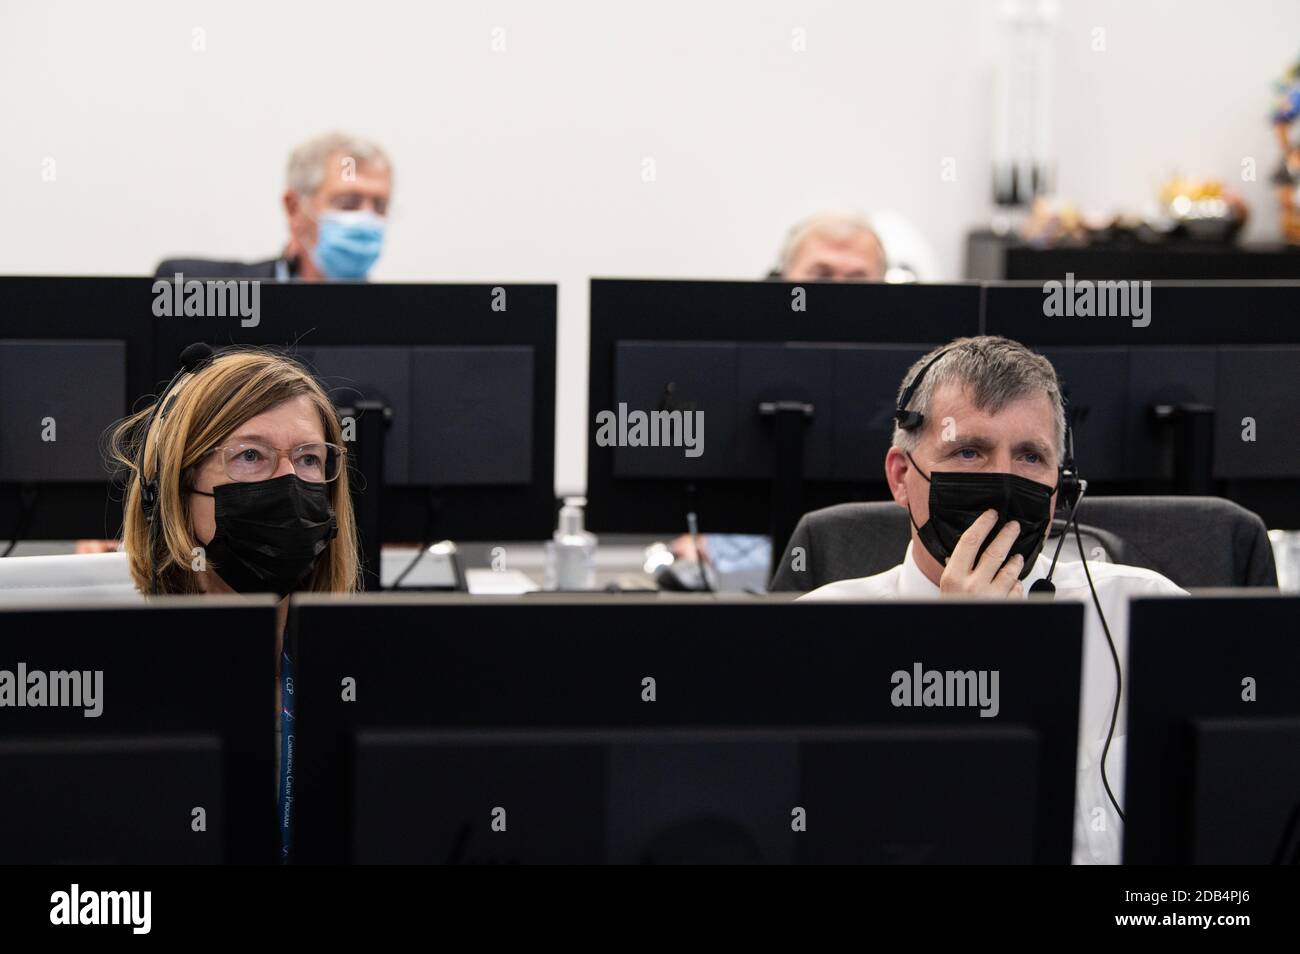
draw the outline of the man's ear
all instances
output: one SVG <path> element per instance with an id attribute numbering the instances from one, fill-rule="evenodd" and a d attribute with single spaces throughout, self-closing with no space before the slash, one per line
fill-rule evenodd
<path id="1" fill-rule="evenodd" d="M 886 456 L 885 463 L 885 474 L 893 498 L 900 506 L 907 507 L 908 499 L 905 478 L 911 466 L 910 462 L 906 454 L 900 448 L 891 446 Z"/>
<path id="2" fill-rule="evenodd" d="M 284 253 L 287 258 L 296 258 L 305 252 L 310 246 L 310 236 L 305 234 L 308 224 L 304 219 L 305 211 L 303 197 L 294 190 L 285 190 L 282 199 L 282 204 L 286 213 L 289 236 L 289 240 Z"/>

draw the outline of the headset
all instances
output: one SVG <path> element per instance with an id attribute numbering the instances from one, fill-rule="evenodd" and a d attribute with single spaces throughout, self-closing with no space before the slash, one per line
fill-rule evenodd
<path id="1" fill-rule="evenodd" d="M 164 420 L 174 404 L 177 395 L 172 393 L 180 380 L 185 374 L 195 372 L 207 364 L 218 353 L 206 343 L 197 342 L 185 348 L 180 355 L 180 366 L 156 400 L 143 429 L 136 465 L 136 477 L 139 485 L 141 505 L 148 529 L 148 549 L 151 568 L 151 594 L 157 594 L 159 581 L 155 554 L 159 529 L 156 517 L 159 499 L 159 475 L 161 464 L 161 456 L 156 437 L 154 451 L 154 468 L 151 476 L 145 479 L 145 462 L 148 437 L 156 421 Z"/>
<path id="2" fill-rule="evenodd" d="M 1058 469 L 1058 491 L 1068 507 L 1066 522 L 1054 553 L 1048 574 L 1030 586 L 1030 593 L 1046 595 L 1049 599 L 1054 598 L 1056 588 L 1052 580 L 1063 544 L 1072 527 L 1092 599 L 1111 653 L 1116 677 L 1116 689 L 1110 723 L 1102 753 L 1101 774 L 1104 789 L 1119 818 L 1124 821 L 1124 814 L 1108 783 L 1106 760 L 1116 727 L 1122 688 L 1122 671 L 1115 643 L 1105 617 L 1087 564 L 1081 535 L 1076 519 L 1079 504 L 1087 492 L 1088 482 L 1080 477 L 1074 454 L 1074 441 L 1070 410 L 1063 390 L 1059 400 L 1065 420 L 1065 444 L 1062 462 Z M 940 360 L 957 348 L 951 347 L 941 351 L 924 364 L 901 392 L 893 417 L 899 429 L 908 432 L 919 430 L 924 425 L 925 415 L 908 407 L 928 371 Z"/>

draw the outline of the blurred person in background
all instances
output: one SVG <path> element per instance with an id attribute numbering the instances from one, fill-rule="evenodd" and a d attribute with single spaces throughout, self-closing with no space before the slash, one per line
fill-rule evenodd
<path id="1" fill-rule="evenodd" d="M 773 275 L 787 281 L 884 281 L 887 268 L 887 258 L 883 244 L 873 227 L 864 217 L 849 213 L 822 211 L 792 226 L 781 250 L 779 264 Z"/>
<path id="2" fill-rule="evenodd" d="M 294 149 L 289 159 L 285 192 L 282 198 L 290 237 L 278 258 L 252 263 L 198 259 L 168 259 L 159 264 L 155 277 L 170 279 L 178 273 L 187 278 L 222 278 L 308 281 L 365 279 L 382 251 L 386 220 L 392 189 L 392 165 L 383 149 L 371 141 L 340 132 L 331 132 L 314 138 Z"/>

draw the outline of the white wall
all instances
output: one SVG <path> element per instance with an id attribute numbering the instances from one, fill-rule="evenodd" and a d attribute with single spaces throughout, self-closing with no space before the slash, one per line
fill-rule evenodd
<path id="1" fill-rule="evenodd" d="M 603 2 L 350 0 L 97 3 L 3 0 L 0 23 L 0 273 L 141 274 L 176 252 L 255 259 L 274 255 L 285 237 L 278 201 L 290 146 L 323 128 L 343 127 L 380 139 L 395 157 L 397 182 L 388 248 L 373 277 L 379 280 L 556 281 L 561 286 L 557 486 L 564 492 L 584 483 L 587 279 L 591 276 L 757 277 L 767 271 L 788 223 L 824 204 L 902 211 L 929 237 L 945 279 L 960 277 L 964 231 L 987 221 L 993 42 L 991 0 L 788 2 L 773 0 Z M 1238 179 L 1242 156 L 1257 157 L 1261 182 L 1239 184 L 1254 212 L 1248 237 L 1274 237 L 1277 222 L 1265 181 L 1279 157 L 1266 121 L 1273 81 L 1300 50 L 1300 2 L 1282 0 L 1063 0 L 1058 31 L 1055 134 L 1061 192 L 1088 207 L 1137 206 L 1173 170 Z M 957 181 L 940 180 L 942 158 L 957 159 Z M 641 181 L 645 157 L 655 158 L 657 182 Z M 1106 29 L 1106 51 L 1092 51 L 1092 30 Z M 794 29 L 806 30 L 806 53 L 791 50 Z M 493 29 L 505 29 L 506 52 L 492 52 Z M 40 177 L 47 156 L 56 160 L 55 182 Z M 204 30 L 205 52 L 193 50 L 195 27 Z"/>

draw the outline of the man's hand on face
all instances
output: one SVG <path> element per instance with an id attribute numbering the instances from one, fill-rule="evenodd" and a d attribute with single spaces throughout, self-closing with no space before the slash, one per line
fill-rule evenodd
<path id="1" fill-rule="evenodd" d="M 945 567 L 940 580 L 940 592 L 952 594 L 1003 597 L 1019 597 L 1025 595 L 1019 576 L 1024 563 L 1023 557 L 1016 555 L 1002 566 L 1018 535 L 1019 525 L 1014 521 L 1007 523 L 976 562 L 976 557 L 981 545 L 998 520 L 997 511 L 987 510 L 963 533 Z"/>

